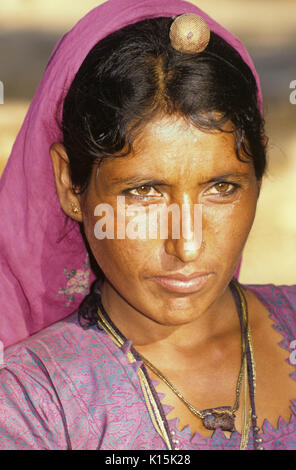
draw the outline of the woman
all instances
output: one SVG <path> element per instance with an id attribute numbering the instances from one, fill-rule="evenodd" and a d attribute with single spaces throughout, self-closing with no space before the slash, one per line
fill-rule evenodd
<path id="1" fill-rule="evenodd" d="M 288 360 L 290 343 L 295 337 L 296 286 L 240 286 L 235 279 L 245 243 L 253 222 L 266 164 L 266 143 L 259 82 L 253 63 L 240 42 L 193 5 L 182 1 L 137 0 L 111 0 L 91 12 L 56 46 L 1 181 L 1 196 L 5 202 L 3 220 L 11 220 L 13 193 L 20 204 L 14 225 L 2 229 L 3 261 L 3 342 L 8 346 L 33 333 L 40 332 L 5 350 L 5 366 L 0 374 L 0 449 L 257 449 L 296 448 L 295 392 L 295 369 Z M 75 313 L 41 331 L 42 327 L 66 316 L 68 307 Z M 165 219 L 164 237 L 156 231 Z M 94 284 L 87 298 L 88 279 Z M 91 273 L 85 256 L 86 249 L 90 257 Z"/>

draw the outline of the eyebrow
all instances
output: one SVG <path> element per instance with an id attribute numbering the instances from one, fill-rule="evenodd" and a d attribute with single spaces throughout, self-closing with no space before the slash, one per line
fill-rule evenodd
<path id="1" fill-rule="evenodd" d="M 125 185 L 129 187 L 135 186 L 134 187 L 146 185 L 148 184 L 152 186 L 160 186 L 169 185 L 167 180 L 156 179 L 152 177 L 138 176 L 132 176 L 130 177 L 125 177 L 111 178 L 110 181 L 111 185 Z M 233 172 L 235 173 L 227 173 L 215 176 L 209 179 L 202 181 L 201 184 L 206 184 L 214 182 L 219 182 L 226 179 L 231 178 L 238 180 L 248 180 L 250 176 L 249 173 Z"/>

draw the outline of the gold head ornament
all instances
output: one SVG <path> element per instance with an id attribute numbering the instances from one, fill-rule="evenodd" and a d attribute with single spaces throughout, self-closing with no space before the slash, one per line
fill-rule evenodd
<path id="1" fill-rule="evenodd" d="M 180 52 L 190 54 L 200 53 L 206 49 L 210 39 L 210 28 L 203 18 L 194 14 L 183 14 L 183 15 L 176 17 L 170 28 L 170 39 L 173 48 Z"/>

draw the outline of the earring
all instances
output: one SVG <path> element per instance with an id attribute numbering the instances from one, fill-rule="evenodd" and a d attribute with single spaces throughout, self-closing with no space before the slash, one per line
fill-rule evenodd
<path id="1" fill-rule="evenodd" d="M 79 213 L 80 215 L 80 210 L 78 208 L 75 204 L 76 203 L 73 203 L 71 204 L 72 210 L 73 213 L 78 215 Z"/>

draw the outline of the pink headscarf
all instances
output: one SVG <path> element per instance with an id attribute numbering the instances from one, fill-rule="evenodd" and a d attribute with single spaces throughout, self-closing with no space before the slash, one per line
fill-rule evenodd
<path id="1" fill-rule="evenodd" d="M 194 13 L 203 17 L 207 22 L 211 30 L 222 37 L 238 51 L 243 59 L 253 71 L 259 90 L 259 99 L 261 104 L 261 94 L 258 75 L 247 51 L 239 40 L 195 6 L 182 0 L 110 0 L 91 11 L 77 23 L 75 27 L 60 39 L 51 56 L 45 73 L 29 109 L 24 122 L 13 147 L 12 152 L 0 182 L 0 294 L 0 339 L 6 347 L 23 339 L 49 325 L 67 316 L 75 310 L 89 291 L 89 287 L 96 277 L 90 268 L 86 249 L 79 228 L 79 224 L 65 215 L 61 208 L 57 197 L 52 164 L 49 152 L 52 143 L 64 140 L 55 119 L 58 104 L 65 96 L 78 70 L 88 53 L 97 42 L 109 34 L 129 24 L 153 17 L 169 17 L 187 13 Z"/>

